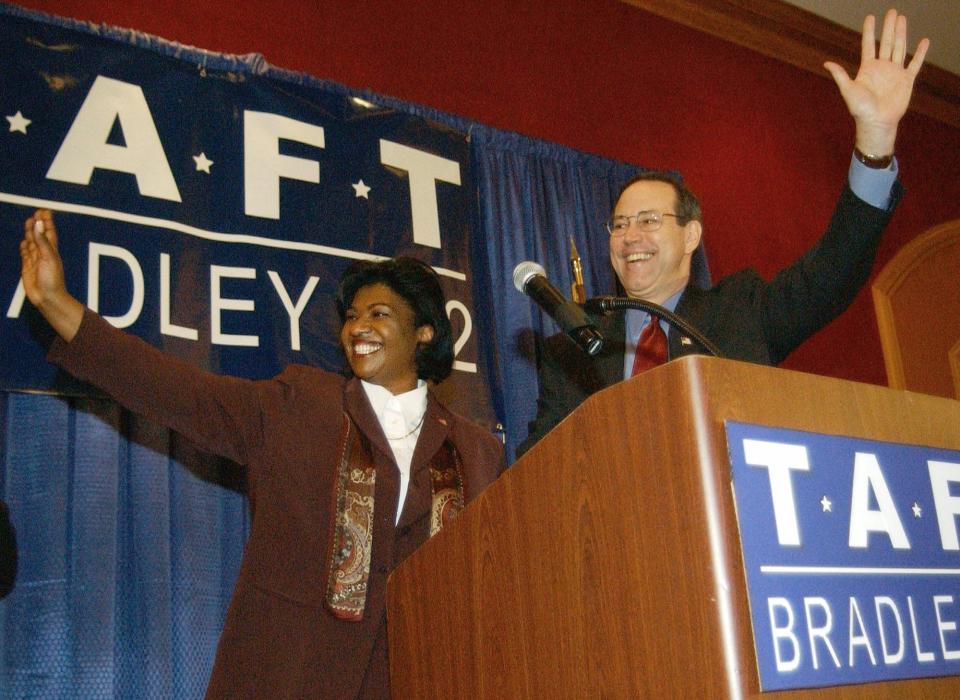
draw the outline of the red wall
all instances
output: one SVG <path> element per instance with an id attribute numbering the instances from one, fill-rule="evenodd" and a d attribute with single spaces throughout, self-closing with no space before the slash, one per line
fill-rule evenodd
<path id="1" fill-rule="evenodd" d="M 21 0 L 22 6 L 70 17 L 131 28 L 213 51 L 263 54 L 270 64 L 429 106 L 496 127 L 641 165 L 679 169 L 703 200 L 707 250 L 715 279 L 749 265 L 769 277 L 814 242 L 825 224 L 848 167 L 853 137 L 853 125 L 829 76 L 807 73 L 613 0 L 442 1 L 345 3 L 289 0 L 283 3 L 213 0 L 180 3 L 139 0 Z M 908 191 L 884 240 L 876 269 L 906 242 L 934 224 L 960 217 L 960 130 L 912 113 L 902 122 L 898 143 L 901 178 Z M 849 311 L 797 351 L 785 365 L 796 369 L 881 384 L 886 382 L 871 298 L 865 289 Z"/>

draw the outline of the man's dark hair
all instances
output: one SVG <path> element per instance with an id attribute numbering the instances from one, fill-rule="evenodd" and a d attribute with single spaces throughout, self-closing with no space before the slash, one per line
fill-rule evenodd
<path id="1" fill-rule="evenodd" d="M 432 342 L 419 344 L 415 356 L 415 362 L 418 378 L 439 383 L 451 373 L 454 359 L 452 329 L 445 308 L 445 299 L 438 276 L 430 266 L 414 258 L 408 257 L 398 257 L 381 262 L 359 261 L 351 265 L 343 274 L 339 283 L 336 301 L 338 314 L 342 325 L 345 320 L 345 314 L 358 290 L 369 285 L 381 283 L 387 286 L 406 301 L 414 312 L 414 328 L 430 325 L 434 331 Z"/>
<path id="2" fill-rule="evenodd" d="M 674 188 L 677 223 L 682 226 L 693 220 L 703 222 L 700 204 L 697 198 L 685 185 L 681 177 L 673 172 L 657 170 L 649 170 L 636 174 L 622 186 L 617 196 L 617 202 L 626 189 L 637 182 L 646 181 L 655 181 L 667 183 Z"/>

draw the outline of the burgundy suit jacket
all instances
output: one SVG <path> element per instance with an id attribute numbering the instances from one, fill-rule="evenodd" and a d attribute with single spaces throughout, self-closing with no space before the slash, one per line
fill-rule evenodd
<path id="1" fill-rule="evenodd" d="M 75 376 L 101 388 L 124 407 L 179 432 L 203 448 L 246 466 L 252 517 L 251 531 L 219 644 L 207 698 L 389 698 L 385 597 L 387 574 L 428 538 L 432 492 L 428 465 L 443 443 L 449 441 L 462 457 L 464 496 L 469 502 L 506 468 L 501 445 L 489 432 L 448 410 L 431 395 L 411 466 L 410 485 L 399 523 L 395 526 L 399 476 L 391 451 L 359 381 L 301 365 L 291 365 L 275 378 L 257 382 L 204 372 L 116 329 L 88 309 L 76 337 L 69 344 L 57 339 L 48 357 Z M 360 622 L 345 622 L 330 615 L 324 606 L 335 506 L 335 479 L 345 415 L 370 441 L 376 469 L 373 552 L 364 617 Z"/>

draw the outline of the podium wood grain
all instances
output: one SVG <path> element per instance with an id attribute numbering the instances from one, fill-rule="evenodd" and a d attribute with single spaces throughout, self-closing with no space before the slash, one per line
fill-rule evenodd
<path id="1" fill-rule="evenodd" d="M 927 679 L 760 694 L 723 423 L 726 419 L 829 434 L 960 449 L 960 401 L 724 360 L 688 356 L 595 394 L 475 500 L 453 524 L 418 550 L 394 572 L 388 584 L 388 616 L 393 692 L 395 698 L 849 698 L 960 697 L 960 678 Z"/>

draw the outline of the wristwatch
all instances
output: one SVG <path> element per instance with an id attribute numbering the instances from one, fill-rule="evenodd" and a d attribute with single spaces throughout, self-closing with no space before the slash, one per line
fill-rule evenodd
<path id="1" fill-rule="evenodd" d="M 882 156 L 877 156 L 864 153 L 855 147 L 854 152 L 855 158 L 869 168 L 878 169 L 886 169 L 890 167 L 893 159 L 893 154 Z"/>

